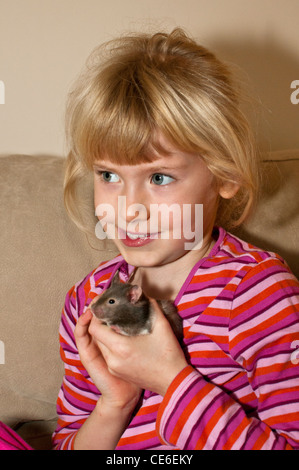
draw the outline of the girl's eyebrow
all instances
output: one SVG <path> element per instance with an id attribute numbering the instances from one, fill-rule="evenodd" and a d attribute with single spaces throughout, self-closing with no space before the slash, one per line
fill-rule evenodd
<path id="1" fill-rule="evenodd" d="M 155 161 L 152 167 L 152 163 L 143 164 L 141 163 L 142 168 L 140 168 L 142 172 L 147 171 L 155 173 L 163 172 L 164 171 L 168 172 L 175 171 L 179 171 L 183 170 L 188 166 L 186 162 L 179 164 L 172 164 L 168 166 L 165 166 L 165 164 L 160 165 L 156 162 Z M 94 162 L 93 167 L 97 169 L 104 169 L 115 172 L 119 171 L 121 169 L 122 165 L 117 165 L 116 167 L 113 163 L 106 161 L 102 162 L 95 163 Z M 139 166 L 138 164 L 136 165 L 132 165 L 135 166 Z M 123 165 L 126 166 L 128 165 Z"/>
<path id="2" fill-rule="evenodd" d="M 148 167 L 146 170 L 158 173 L 163 171 L 168 172 L 179 171 L 183 171 L 187 169 L 191 166 L 189 162 L 185 160 L 181 161 L 177 161 L 169 162 L 169 165 L 165 164 L 165 162 L 164 162 L 160 164 L 157 162 L 153 162 L 153 165 Z"/>
<path id="3" fill-rule="evenodd" d="M 178 166 L 164 166 L 156 165 L 152 167 L 150 166 L 148 169 L 149 171 L 154 172 L 166 171 L 170 171 L 174 169 L 178 168 Z"/>
<path id="4" fill-rule="evenodd" d="M 113 169 L 113 165 L 107 162 L 100 162 L 98 163 L 93 163 L 93 168 L 99 170 L 99 169 L 104 170 L 104 169 L 107 170 L 115 171 L 115 169 Z"/>

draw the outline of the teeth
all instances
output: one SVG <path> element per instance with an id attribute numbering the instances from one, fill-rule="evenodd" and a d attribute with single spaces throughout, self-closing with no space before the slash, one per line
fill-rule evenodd
<path id="1" fill-rule="evenodd" d="M 131 239 L 134 240 L 140 238 L 145 238 L 146 236 L 147 235 L 135 234 L 127 232 L 127 236 Z"/>

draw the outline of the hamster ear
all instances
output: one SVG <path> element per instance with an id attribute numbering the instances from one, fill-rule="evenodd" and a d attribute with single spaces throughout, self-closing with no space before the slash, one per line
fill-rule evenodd
<path id="1" fill-rule="evenodd" d="M 134 285 L 132 285 L 129 290 L 128 293 L 128 297 L 130 302 L 134 304 L 139 300 L 142 294 L 142 290 L 140 286 Z"/>

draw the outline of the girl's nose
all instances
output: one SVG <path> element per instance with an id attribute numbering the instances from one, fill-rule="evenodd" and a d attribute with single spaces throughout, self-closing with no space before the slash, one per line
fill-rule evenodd
<path id="1" fill-rule="evenodd" d="M 130 187 L 126 192 L 125 190 L 123 196 L 121 199 L 121 206 L 120 211 L 122 219 L 128 224 L 133 221 L 141 224 L 147 222 L 150 213 L 149 208 L 149 203 L 144 191 L 138 188 Z M 144 227 L 143 231 L 141 227 L 137 230 L 141 232 L 148 230 Z"/>

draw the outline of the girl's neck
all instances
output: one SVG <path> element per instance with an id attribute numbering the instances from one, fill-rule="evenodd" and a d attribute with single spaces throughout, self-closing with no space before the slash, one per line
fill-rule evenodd
<path id="1" fill-rule="evenodd" d="M 170 263 L 164 265 L 151 267 L 139 267 L 135 270 L 130 282 L 136 283 L 141 286 L 147 296 L 157 299 L 168 299 L 174 301 L 189 273 L 197 261 L 207 256 L 215 243 L 215 240 L 211 237 L 209 237 L 200 250 L 190 251 L 180 258 Z"/>

